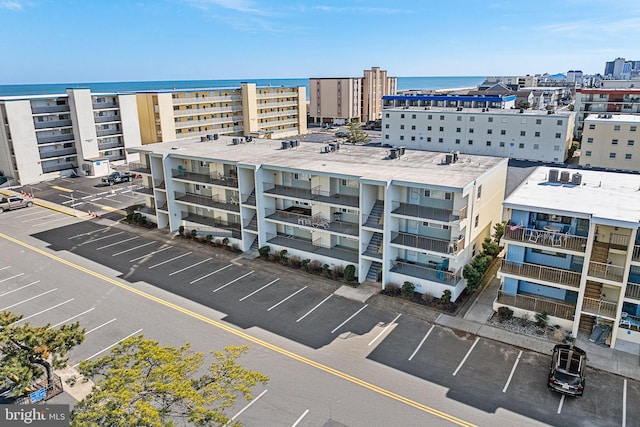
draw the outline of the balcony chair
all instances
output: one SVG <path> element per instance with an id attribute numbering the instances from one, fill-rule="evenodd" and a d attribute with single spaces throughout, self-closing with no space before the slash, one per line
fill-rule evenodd
<path id="1" fill-rule="evenodd" d="M 528 241 L 537 243 L 539 240 L 541 236 L 540 232 L 535 230 L 528 230 L 527 233 L 528 237 Z"/>

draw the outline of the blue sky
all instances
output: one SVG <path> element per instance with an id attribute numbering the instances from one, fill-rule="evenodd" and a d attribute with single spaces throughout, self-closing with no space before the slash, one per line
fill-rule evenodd
<path id="1" fill-rule="evenodd" d="M 120 81 L 360 76 L 363 69 L 379 66 L 395 76 L 505 75 L 566 72 L 571 69 L 580 69 L 587 73 L 603 73 L 605 61 L 620 57 L 640 61 L 640 0 L 543 0 L 497 1 L 463 0 L 384 0 L 152 0 L 0 0 L 0 84 Z"/>

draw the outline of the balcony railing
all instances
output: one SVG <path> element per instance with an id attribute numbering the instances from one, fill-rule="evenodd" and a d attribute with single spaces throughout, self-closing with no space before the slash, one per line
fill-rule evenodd
<path id="1" fill-rule="evenodd" d="M 283 210 L 265 209 L 265 217 L 269 219 L 273 219 L 285 222 L 332 232 L 356 236 L 359 236 L 358 224 L 344 221 L 330 221 L 323 219 L 321 215 L 313 215 L 315 216 L 294 213 Z"/>
<path id="2" fill-rule="evenodd" d="M 99 103 L 95 102 L 97 103 L 93 103 L 93 108 L 94 110 L 103 109 L 109 109 L 118 108 L 118 107 L 117 103 L 113 102 L 103 102 Z"/>
<path id="3" fill-rule="evenodd" d="M 570 320 L 574 320 L 575 310 L 575 305 L 555 301 L 550 299 L 519 294 L 507 294 L 500 290 L 499 289 L 496 301 L 501 304 L 526 310 L 537 313 L 545 312 L 550 316 Z"/>
<path id="4" fill-rule="evenodd" d="M 610 233 L 609 243 L 610 247 L 614 249 L 624 250 L 626 251 L 628 247 L 630 237 L 631 236 L 617 233 Z"/>
<path id="5" fill-rule="evenodd" d="M 48 159 L 58 157 L 67 156 L 72 154 L 75 155 L 77 154 L 75 148 L 70 148 L 72 149 L 54 150 L 40 153 L 40 158 L 43 159 Z"/>
<path id="6" fill-rule="evenodd" d="M 321 239 L 312 240 L 294 236 L 282 234 L 275 235 L 268 232 L 266 236 L 268 242 L 274 244 L 322 256 L 343 260 L 357 265 L 359 257 L 358 250 L 341 246 L 331 246 L 320 244 Z"/>
<path id="7" fill-rule="evenodd" d="M 220 96 L 198 97 L 184 97 L 172 98 L 173 105 L 191 104 L 208 103 L 216 103 L 228 101 L 242 101 L 242 95 L 218 95 Z"/>
<path id="8" fill-rule="evenodd" d="M 619 326 L 622 328 L 631 330 L 640 331 L 640 317 L 636 316 L 630 315 L 627 313 L 623 313 L 623 316 L 620 321 Z"/>
<path id="9" fill-rule="evenodd" d="M 184 180 L 217 185 L 222 186 L 236 188 L 238 187 L 238 181 L 236 177 L 228 176 L 217 173 L 211 173 L 207 174 L 201 173 L 190 172 L 180 169 L 172 169 L 172 177 Z"/>
<path id="10" fill-rule="evenodd" d="M 196 205 L 205 206 L 228 211 L 235 212 L 239 212 L 240 210 L 239 204 L 225 201 L 220 201 L 218 195 L 214 195 L 210 197 L 195 194 L 191 193 L 187 193 L 175 192 L 175 200 L 177 201 L 190 203 Z"/>
<path id="11" fill-rule="evenodd" d="M 151 171 L 150 167 L 143 163 L 137 162 L 130 162 L 129 165 L 129 171 L 131 172 L 142 173 L 150 175 Z"/>
<path id="12" fill-rule="evenodd" d="M 121 117 L 118 115 L 107 115 L 103 116 L 95 116 L 94 118 L 94 122 L 97 123 L 113 122 L 117 122 L 121 121 Z"/>
<path id="13" fill-rule="evenodd" d="M 196 108 L 186 109 L 174 110 L 174 117 L 194 116 L 208 114 L 227 112 L 242 111 L 243 108 L 242 105 L 233 105 L 222 107 L 209 107 L 205 106 L 202 108 Z"/>
<path id="14" fill-rule="evenodd" d="M 640 284 L 639 284 L 628 282 L 626 288 L 625 293 L 625 297 L 640 300 Z"/>
<path id="15" fill-rule="evenodd" d="M 99 137 L 109 136 L 122 134 L 122 130 L 120 129 L 102 129 L 96 131 L 96 135 Z"/>
<path id="16" fill-rule="evenodd" d="M 60 142 L 73 142 L 75 139 L 73 134 L 65 134 L 50 136 L 43 136 L 36 134 L 37 143 L 42 144 Z"/>
<path id="17" fill-rule="evenodd" d="M 63 127 L 67 127 L 72 126 L 72 122 L 69 118 L 65 120 L 45 121 L 39 122 L 41 121 L 36 121 L 34 124 L 35 129 L 58 128 Z"/>
<path id="18" fill-rule="evenodd" d="M 359 196 L 341 194 L 339 193 L 333 193 L 329 191 L 322 190 L 321 186 L 317 186 L 311 189 L 311 193 L 312 199 L 316 201 L 347 206 L 354 207 L 359 207 Z"/>
<path id="19" fill-rule="evenodd" d="M 460 271 L 456 272 L 445 271 L 425 265 L 420 264 L 410 263 L 404 260 L 397 260 L 392 263 L 391 273 L 393 272 L 417 278 L 440 283 L 451 286 L 455 286 L 461 279 Z"/>
<path id="20" fill-rule="evenodd" d="M 273 92 L 259 92 L 256 94 L 256 98 L 259 99 L 274 98 L 278 98 L 293 97 L 297 99 L 298 95 L 297 91 L 293 91 L 289 90 L 290 91 L 277 92 L 279 91 Z"/>
<path id="21" fill-rule="evenodd" d="M 592 314 L 600 316 L 604 316 L 615 319 L 617 315 L 617 304 L 599 299 L 590 298 L 584 297 L 583 302 L 582 311 Z"/>
<path id="22" fill-rule="evenodd" d="M 391 244 L 397 244 L 409 247 L 432 251 L 447 254 L 459 254 L 464 248 L 464 237 L 456 241 L 452 241 L 427 237 L 409 233 L 401 232 L 392 232 Z"/>
<path id="23" fill-rule="evenodd" d="M 589 265 L 588 275 L 590 276 L 613 281 L 618 282 L 623 282 L 624 267 L 616 265 L 597 262 L 591 261 Z"/>
<path id="24" fill-rule="evenodd" d="M 463 220 L 466 218 L 466 207 L 464 207 L 458 211 L 453 210 L 405 203 L 397 201 L 392 201 L 392 213 L 401 215 L 441 221 L 446 222 L 455 222 Z"/>
<path id="25" fill-rule="evenodd" d="M 77 166 L 72 163 L 67 163 L 63 164 L 57 164 L 49 166 L 43 164 L 42 167 L 43 173 L 47 173 L 56 172 L 64 170 L 75 169 Z"/>
<path id="26" fill-rule="evenodd" d="M 531 228 L 525 228 L 519 227 L 512 229 L 506 225 L 504 236 L 506 240 L 521 242 L 530 242 L 539 245 L 558 248 L 575 251 L 582 252 L 586 251 L 587 238 L 579 236 L 563 234 L 564 233 L 552 233 Z"/>
<path id="27" fill-rule="evenodd" d="M 61 112 L 69 112 L 70 108 L 68 104 L 64 104 L 66 105 L 59 105 L 40 107 L 31 107 L 32 113 L 35 114 L 58 113 Z"/>
<path id="28" fill-rule="evenodd" d="M 154 193 L 153 188 L 146 186 L 141 185 L 133 188 L 133 191 L 137 193 L 151 195 L 155 194 Z"/>
<path id="29" fill-rule="evenodd" d="M 124 148 L 124 143 L 123 141 L 119 141 L 105 142 L 102 141 L 98 143 L 98 150 L 106 150 L 116 148 Z"/>
<path id="30" fill-rule="evenodd" d="M 581 275 L 579 272 L 570 271 L 551 267 L 547 267 L 535 264 L 502 259 L 500 272 L 530 278 L 536 280 L 559 284 L 579 288 Z"/>
<path id="31" fill-rule="evenodd" d="M 274 194 L 291 197 L 310 200 L 311 198 L 311 188 L 302 188 L 282 185 L 278 185 L 271 183 L 265 182 L 263 185 L 264 193 L 270 194 Z"/>
<path id="32" fill-rule="evenodd" d="M 182 211 L 182 220 L 204 225 L 214 228 L 222 229 L 231 232 L 232 237 L 240 239 L 241 237 L 241 224 L 239 223 L 226 221 L 219 218 L 215 218 L 196 214 Z"/>

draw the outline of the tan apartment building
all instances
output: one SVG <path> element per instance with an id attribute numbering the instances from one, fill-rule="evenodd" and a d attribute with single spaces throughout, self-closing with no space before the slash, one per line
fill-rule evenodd
<path id="1" fill-rule="evenodd" d="M 215 135 L 250 136 L 269 138 L 285 138 L 306 133 L 306 87 L 257 87 L 255 83 L 242 83 L 239 88 L 215 88 L 144 92 L 137 93 L 138 113 L 140 122 L 142 142 L 146 144 L 195 137 L 206 137 Z"/>
<path id="2" fill-rule="evenodd" d="M 592 167 L 628 171 L 640 171 L 640 152 L 637 153 L 639 141 L 640 116 L 627 114 L 608 114 L 590 114 L 584 121 L 583 136 L 579 164 L 584 167 Z"/>
<path id="3" fill-rule="evenodd" d="M 311 123 L 328 123 L 340 125 L 353 120 L 365 122 L 382 118 L 382 97 L 386 95 L 394 95 L 397 91 L 397 77 L 387 77 L 387 71 L 373 66 L 370 70 L 364 70 L 363 77 L 321 78 L 309 78 L 310 97 L 309 118 Z"/>

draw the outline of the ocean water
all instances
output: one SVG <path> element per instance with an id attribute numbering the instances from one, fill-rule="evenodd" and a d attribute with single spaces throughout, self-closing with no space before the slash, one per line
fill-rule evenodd
<path id="1" fill-rule="evenodd" d="M 50 94 L 63 94 L 69 88 L 90 88 L 93 93 L 108 93 L 142 91 L 203 88 L 237 87 L 243 82 L 256 83 L 257 86 L 307 86 L 307 96 L 309 92 L 309 82 L 307 78 L 291 78 L 289 79 L 249 79 L 227 80 L 187 80 L 165 81 L 115 82 L 77 83 L 39 84 L 0 85 L 0 96 L 20 96 Z M 471 87 L 481 84 L 484 80 L 485 76 L 440 76 L 438 77 L 398 77 L 398 90 L 419 89 L 441 89 Z"/>

